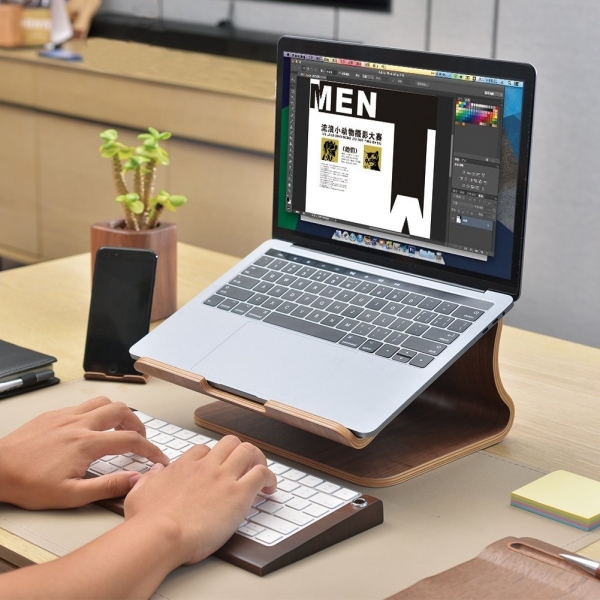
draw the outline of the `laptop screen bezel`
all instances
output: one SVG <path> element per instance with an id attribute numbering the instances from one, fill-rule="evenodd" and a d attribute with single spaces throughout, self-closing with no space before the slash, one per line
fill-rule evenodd
<path id="1" fill-rule="evenodd" d="M 274 238 L 286 241 L 314 250 L 414 275 L 481 290 L 491 290 L 511 295 L 515 300 L 520 296 L 523 258 L 534 95 L 536 73 L 533 65 L 522 63 L 371 46 L 360 44 L 336 42 L 288 36 L 283 36 L 278 43 L 278 53 L 275 141 L 274 195 L 272 231 Z M 283 175 L 280 168 L 282 161 L 281 152 L 286 152 L 283 163 L 287 162 L 287 148 L 281 148 L 283 85 L 284 74 L 283 61 L 284 52 L 357 60 L 425 69 L 523 81 L 522 125 L 519 151 L 514 232 L 510 280 L 448 267 L 444 265 L 432 265 L 421 260 L 389 254 L 375 249 L 359 247 L 284 228 L 278 226 L 279 194 Z"/>

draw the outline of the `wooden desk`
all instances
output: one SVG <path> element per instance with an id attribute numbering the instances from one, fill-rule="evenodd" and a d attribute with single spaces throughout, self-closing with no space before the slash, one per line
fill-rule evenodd
<path id="1" fill-rule="evenodd" d="M 500 370 L 503 384 L 515 403 L 516 413 L 513 427 L 506 440 L 488 450 L 495 455 L 548 470 L 563 468 L 600 480 L 600 445 L 597 438 L 598 404 L 600 397 L 600 350 L 505 326 L 500 349 Z M 57 356 L 56 373 L 64 382 L 82 377 L 82 359 L 91 287 L 89 255 L 85 254 L 0 273 L 0 338 Z M 237 262 L 236 258 L 180 243 L 178 302 L 181 306 Z M 597 544 L 585 551 L 587 555 L 600 557 L 600 549 Z M 0 529 L 0 543 L 15 548 L 15 540 L 8 542 Z M 30 548 L 15 553 L 21 556 L 32 556 Z M 32 561 L 44 560 L 43 556 L 37 557 L 34 550 Z"/>

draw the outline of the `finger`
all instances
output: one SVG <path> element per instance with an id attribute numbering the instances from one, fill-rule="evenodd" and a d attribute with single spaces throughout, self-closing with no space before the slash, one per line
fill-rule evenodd
<path id="1" fill-rule="evenodd" d="M 275 492 L 277 488 L 277 479 L 274 473 L 265 465 L 261 464 L 257 464 L 245 473 L 239 480 L 241 484 L 248 487 L 250 491 L 256 494 L 261 491 L 266 494 L 271 494 Z"/>
<path id="2" fill-rule="evenodd" d="M 219 464 L 223 464 L 235 449 L 242 444 L 241 440 L 235 436 L 231 435 L 226 435 L 214 446 L 211 452 L 211 459 L 216 461 Z"/>
<path id="3" fill-rule="evenodd" d="M 168 465 L 170 461 L 156 446 L 134 431 L 120 431 L 106 431 L 91 433 L 89 440 L 89 448 L 90 454 L 94 460 L 103 456 L 115 454 L 124 454 L 130 452 L 137 454 L 146 458 L 153 462 Z"/>
<path id="4" fill-rule="evenodd" d="M 73 414 L 81 414 L 89 412 L 98 408 L 113 403 L 108 397 L 104 396 L 100 396 L 88 400 L 76 406 L 70 408 Z"/>
<path id="5" fill-rule="evenodd" d="M 181 457 L 178 460 L 178 462 L 185 462 L 199 460 L 203 458 L 211 452 L 210 448 L 204 444 L 198 444 L 183 453 Z"/>
<path id="6" fill-rule="evenodd" d="M 135 414 L 123 402 L 112 402 L 112 403 L 101 406 L 88 413 L 89 424 L 90 428 L 99 431 L 103 431 L 115 428 L 126 430 L 133 430 L 145 438 L 145 428 L 143 424 Z"/>
<path id="7" fill-rule="evenodd" d="M 234 473 L 236 477 L 240 478 L 256 465 L 264 465 L 266 468 L 266 459 L 261 451 L 252 444 L 246 442 L 238 445 L 231 453 L 223 464 Z"/>
<path id="8" fill-rule="evenodd" d="M 69 499 L 73 501 L 73 506 L 78 506 L 99 500 L 104 499 L 121 497 L 127 495 L 132 488 L 139 475 L 138 473 L 124 472 L 117 472 L 98 477 L 87 479 L 82 479 L 75 482 L 73 491 Z"/>

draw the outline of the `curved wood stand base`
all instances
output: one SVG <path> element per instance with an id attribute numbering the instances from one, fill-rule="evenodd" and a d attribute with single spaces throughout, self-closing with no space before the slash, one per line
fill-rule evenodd
<path id="1" fill-rule="evenodd" d="M 361 486 L 374 487 L 391 486 L 463 456 L 494 444 L 506 436 L 513 422 L 514 404 L 502 386 L 498 371 L 498 351 L 501 327 L 499 322 L 363 449 L 358 450 L 237 406 L 218 401 L 195 410 L 195 421 L 198 425 L 222 434 L 231 433 L 267 451 Z"/>

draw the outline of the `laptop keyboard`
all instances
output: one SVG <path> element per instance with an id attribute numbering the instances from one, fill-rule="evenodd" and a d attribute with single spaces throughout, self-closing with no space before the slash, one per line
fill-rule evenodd
<path id="1" fill-rule="evenodd" d="M 425 288 L 275 250 L 270 250 L 205 301 L 206 305 L 335 343 L 423 369 L 451 344 L 493 304 L 469 298 L 470 307 L 464 304 L 466 298 L 430 291 Z"/>
<path id="2" fill-rule="evenodd" d="M 273 546 L 280 543 L 335 511 L 354 501 L 359 509 L 364 503 L 359 492 L 268 459 L 267 464 L 277 477 L 277 491 L 270 495 L 258 494 L 248 514 L 237 530 L 237 534 L 266 546 Z M 218 443 L 215 439 L 181 428 L 138 411 L 134 412 L 146 426 L 146 437 L 174 462 L 188 450 L 198 444 L 205 444 L 211 448 Z M 139 455 L 128 453 L 124 455 L 109 455 L 95 461 L 88 469 L 93 477 L 122 470 L 144 473 L 154 464 Z"/>

